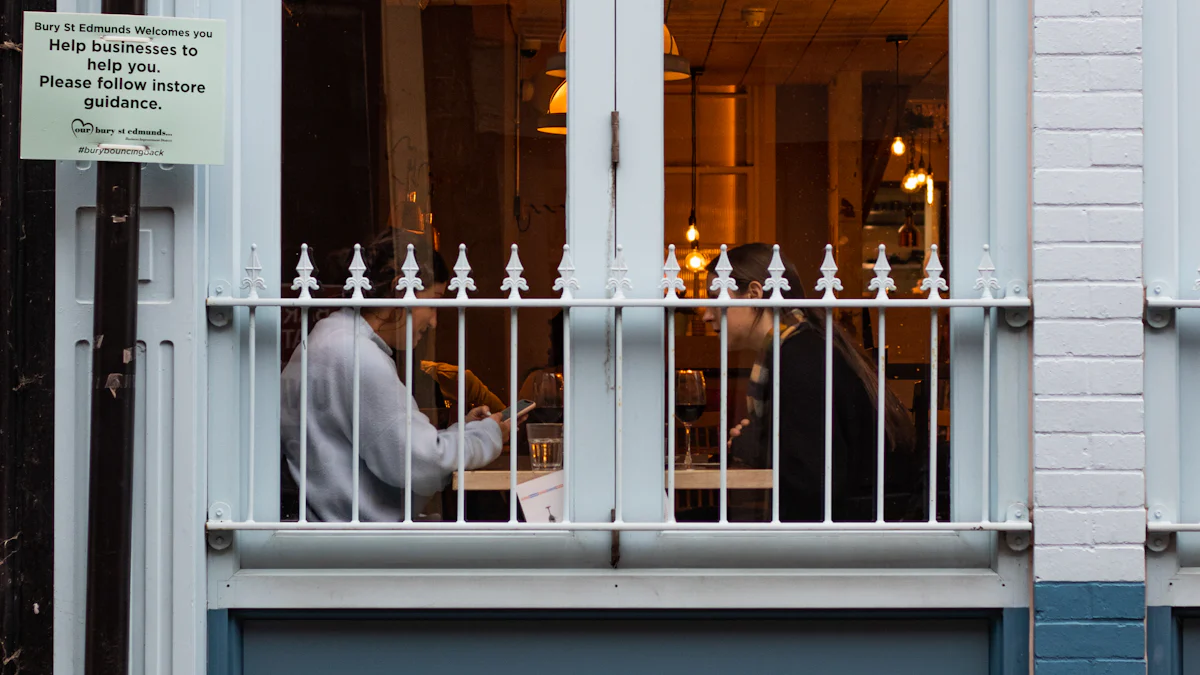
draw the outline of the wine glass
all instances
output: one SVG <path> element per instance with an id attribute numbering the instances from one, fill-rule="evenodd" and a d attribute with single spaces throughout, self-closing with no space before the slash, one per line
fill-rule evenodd
<path id="1" fill-rule="evenodd" d="M 563 377 L 561 373 L 546 371 L 534 373 L 532 385 L 534 400 L 540 413 L 537 419 L 551 423 L 561 423 L 563 419 Z"/>
<path id="2" fill-rule="evenodd" d="M 706 405 L 706 386 L 703 372 L 696 370 L 679 370 L 677 373 L 675 399 L 675 416 L 685 428 L 685 448 L 682 465 L 684 469 L 690 469 L 692 465 L 692 426 L 703 415 Z"/>

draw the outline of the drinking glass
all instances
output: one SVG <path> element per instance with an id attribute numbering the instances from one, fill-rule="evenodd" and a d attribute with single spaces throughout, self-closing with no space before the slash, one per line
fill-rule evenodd
<path id="1" fill-rule="evenodd" d="M 692 426 L 704 413 L 706 406 L 706 386 L 703 373 L 698 370 L 678 370 L 676 378 L 675 407 L 675 416 L 683 426 L 685 430 L 685 446 L 682 462 L 682 468 L 689 469 L 692 465 Z"/>
<path id="2" fill-rule="evenodd" d="M 563 377 L 561 373 L 546 371 L 534 373 L 532 386 L 533 392 L 533 399 L 537 406 L 535 410 L 542 411 L 536 416 L 539 421 L 562 423 L 563 418 Z"/>
<path id="3" fill-rule="evenodd" d="M 563 424 L 534 423 L 526 425 L 528 439 L 530 448 L 531 468 L 535 471 L 552 471 L 562 469 L 563 463 Z"/>

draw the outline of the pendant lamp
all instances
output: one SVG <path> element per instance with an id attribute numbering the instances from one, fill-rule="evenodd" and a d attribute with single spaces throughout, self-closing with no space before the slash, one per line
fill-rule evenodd
<path id="1" fill-rule="evenodd" d="M 690 64 L 686 58 L 680 56 L 678 46 L 666 25 L 664 23 L 663 30 L 664 81 L 675 81 L 690 78 Z M 567 40 L 565 29 L 559 38 L 558 53 L 552 55 L 547 59 L 546 74 L 554 77 L 567 78 L 566 65 Z"/>
<path id="2" fill-rule="evenodd" d="M 906 146 L 903 139 L 901 126 L 903 121 L 900 94 L 900 44 L 908 39 L 908 35 L 888 35 L 887 41 L 895 44 L 895 80 L 896 132 L 891 148 L 893 155 L 902 157 L 906 151 Z"/>
<path id="3" fill-rule="evenodd" d="M 563 80 L 555 89 L 552 94 L 548 107 L 548 112 L 537 120 L 537 131 L 555 135 L 565 135 L 567 131 L 567 81 Z"/>

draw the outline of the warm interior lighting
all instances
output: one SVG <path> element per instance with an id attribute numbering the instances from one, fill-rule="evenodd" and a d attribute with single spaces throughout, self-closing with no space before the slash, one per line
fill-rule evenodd
<path id="1" fill-rule="evenodd" d="M 891 146 L 892 153 L 896 156 L 903 156 L 906 151 L 906 146 L 903 140 L 900 136 L 896 136 Z"/>
<path id="2" fill-rule="evenodd" d="M 915 169 L 911 165 L 904 176 L 901 185 L 902 189 L 907 192 L 912 193 L 918 190 L 921 185 L 920 179 Z"/>
<path id="3" fill-rule="evenodd" d="M 556 87 L 552 94 L 549 104 L 547 114 L 538 119 L 538 131 L 549 134 L 562 135 L 567 134 L 567 81 L 565 80 Z"/>
<path id="4" fill-rule="evenodd" d="M 697 273 L 704 269 L 708 262 L 698 250 L 693 250 L 688 256 L 686 260 L 686 266 L 692 271 Z"/>
<path id="5" fill-rule="evenodd" d="M 690 224 L 686 233 L 686 237 L 688 242 L 696 242 L 699 237 L 699 233 L 694 223 Z"/>
<path id="6" fill-rule="evenodd" d="M 676 41 L 664 23 L 663 28 L 664 81 L 675 81 L 687 79 L 691 76 L 690 62 L 679 54 L 679 49 Z M 551 55 L 547 60 L 545 73 L 553 77 L 566 78 L 566 61 L 567 41 L 565 29 L 560 36 L 558 47 L 558 53 Z"/>
<path id="7" fill-rule="evenodd" d="M 934 202 L 934 180 L 931 172 L 928 176 L 926 183 L 926 198 L 927 204 L 932 205 Z"/>

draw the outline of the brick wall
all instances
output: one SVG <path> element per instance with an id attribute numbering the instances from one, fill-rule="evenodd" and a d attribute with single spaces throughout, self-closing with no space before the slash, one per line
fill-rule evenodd
<path id="1" fill-rule="evenodd" d="M 1145 520 L 1142 286 L 1142 0 L 1035 0 L 1033 24 L 1033 131 L 1034 461 L 1035 579 L 1034 648 L 1035 672 L 1039 675 L 1144 673 Z"/>
<path id="2" fill-rule="evenodd" d="M 1144 582 L 1144 489 L 1142 272 L 1141 267 L 1142 211 L 1142 3 L 1137 0 L 1036 0 L 1034 5 L 1033 120 L 1033 260 L 1035 311 L 1034 336 L 1035 576 L 1037 581 Z"/>

